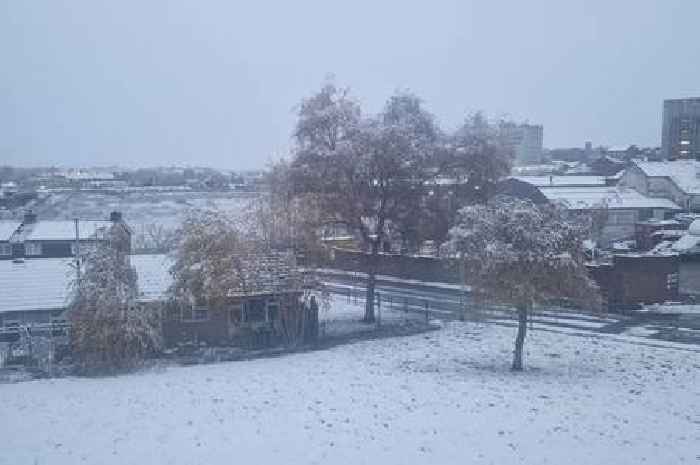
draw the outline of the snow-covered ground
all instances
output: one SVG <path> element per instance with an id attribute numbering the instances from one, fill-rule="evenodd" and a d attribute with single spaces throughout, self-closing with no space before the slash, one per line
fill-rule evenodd
<path id="1" fill-rule="evenodd" d="M 108 218 L 111 211 L 121 211 L 126 222 L 137 230 L 143 225 L 156 223 L 168 229 L 176 229 L 190 209 L 217 209 L 237 215 L 250 203 L 250 198 L 236 193 L 226 192 L 124 192 L 103 193 L 82 191 L 68 193 L 54 194 L 34 208 L 40 219 Z"/>
<path id="2" fill-rule="evenodd" d="M 515 374 L 508 371 L 514 328 L 482 323 L 449 322 L 439 330 L 407 337 L 370 340 L 325 350 L 257 360 L 154 370 L 126 376 L 91 379 L 69 378 L 0 385 L 0 464 L 221 464 L 225 463 L 292 464 L 455 464 L 459 463 L 536 464 L 664 464 L 695 463 L 700 457 L 700 349 L 690 345 L 686 349 L 653 347 L 629 341 L 587 337 L 533 330 L 527 338 L 528 372 Z M 335 318 L 354 315 L 353 307 L 347 304 L 335 312 Z"/>

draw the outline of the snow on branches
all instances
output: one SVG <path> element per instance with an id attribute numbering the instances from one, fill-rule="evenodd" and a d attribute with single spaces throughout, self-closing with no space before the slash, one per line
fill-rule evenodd
<path id="1" fill-rule="evenodd" d="M 72 302 L 70 310 L 72 354 L 79 370 L 84 373 L 105 372 L 128 368 L 138 363 L 148 352 L 157 348 L 161 342 L 157 313 L 142 307 L 137 302 L 138 292 L 137 273 L 129 264 L 127 233 L 122 228 L 114 226 L 103 233 L 106 237 L 85 250 L 79 258 L 80 268 L 72 285 Z"/>
<path id="2" fill-rule="evenodd" d="M 498 301 L 515 305 L 530 305 L 554 299 L 573 299 L 582 304 L 596 304 L 597 288 L 588 275 L 584 263 L 583 239 L 587 239 L 588 231 L 584 222 L 568 220 L 560 209 L 549 205 L 540 207 L 527 200 L 499 196 L 484 205 L 467 206 L 459 211 L 455 226 L 451 229 L 449 247 L 451 252 L 464 260 L 467 271 L 467 278 L 476 292 Z"/>

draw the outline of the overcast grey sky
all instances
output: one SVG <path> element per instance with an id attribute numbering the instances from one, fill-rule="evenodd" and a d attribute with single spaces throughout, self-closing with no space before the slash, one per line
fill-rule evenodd
<path id="1" fill-rule="evenodd" d="M 45 165 L 207 165 L 237 169 L 261 167 L 276 154 L 288 152 L 295 108 L 300 99 L 317 89 L 330 72 L 338 83 L 350 86 L 367 111 L 376 112 L 392 91 L 407 88 L 421 95 L 444 127 L 455 127 L 467 112 L 478 110 L 544 124 L 545 147 L 578 146 L 591 139 L 595 144 L 660 144 L 661 105 L 664 98 L 700 95 L 700 43 L 698 39 L 699 0 L 535 0 L 329 1 L 194 1 L 0 0 L 0 164 Z"/>

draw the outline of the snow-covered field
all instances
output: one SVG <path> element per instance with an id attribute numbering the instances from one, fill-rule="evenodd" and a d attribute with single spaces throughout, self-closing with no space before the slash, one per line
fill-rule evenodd
<path id="1" fill-rule="evenodd" d="M 99 193 L 83 191 L 57 194 L 52 194 L 47 200 L 36 207 L 40 219 L 108 218 L 111 211 L 121 211 L 126 222 L 138 230 L 139 225 L 156 223 L 170 229 L 176 228 L 184 218 L 190 209 L 217 209 L 238 215 L 250 203 L 250 198 L 236 193 L 226 192 L 132 192 Z"/>
<path id="2" fill-rule="evenodd" d="M 696 463 L 700 456 L 700 354 L 695 346 L 682 349 L 652 347 L 624 341 L 532 330 L 527 343 L 529 371 L 516 375 L 508 370 L 514 329 L 497 325 L 451 322 L 439 330 L 414 336 L 366 341 L 325 350 L 250 361 L 161 369 L 125 376 L 96 379 L 69 378 L 0 385 L 0 464 L 213 464 L 234 463 L 307 464 L 463 464 L 468 463 L 517 464 L 665 464 Z"/>

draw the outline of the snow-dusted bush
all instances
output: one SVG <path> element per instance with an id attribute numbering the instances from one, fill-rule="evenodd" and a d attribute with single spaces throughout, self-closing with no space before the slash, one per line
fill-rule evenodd
<path id="1" fill-rule="evenodd" d="M 72 356 L 79 371 L 86 374 L 116 371 L 131 368 L 139 364 L 147 353 L 158 348 L 161 342 L 158 315 L 152 310 L 144 308 L 137 303 L 138 288 L 136 271 L 130 266 L 127 249 L 124 245 L 127 240 L 126 233 L 122 228 L 113 228 L 105 233 L 109 241 L 100 241 L 80 256 L 79 275 L 73 282 L 73 297 L 69 312 Z"/>
<path id="2" fill-rule="evenodd" d="M 251 237 L 237 226 L 231 218 L 216 210 L 192 211 L 183 222 L 177 233 L 177 244 L 173 253 L 174 263 L 171 270 L 174 280 L 170 290 L 173 298 L 178 301 L 191 303 L 195 300 L 202 304 L 215 304 L 226 300 L 234 294 L 250 294 L 257 291 L 261 284 L 269 274 L 263 260 L 268 251 L 264 242 Z"/>
<path id="3" fill-rule="evenodd" d="M 558 299 L 569 299 L 579 304 L 595 307 L 599 306 L 599 295 L 597 287 L 588 274 L 584 261 L 583 240 L 588 237 L 589 232 L 587 223 L 574 219 L 568 219 L 558 207 L 548 205 L 539 207 L 528 200 L 499 196 L 484 205 L 476 205 L 463 208 L 459 212 L 456 224 L 450 231 L 449 249 L 452 255 L 464 260 L 465 279 L 472 288 L 474 296 L 514 306 L 517 311 L 519 322 L 513 361 L 513 370 L 522 370 L 522 352 L 526 331 L 528 316 L 534 305 Z"/>

